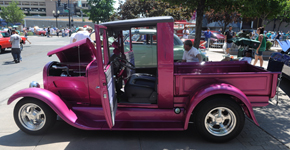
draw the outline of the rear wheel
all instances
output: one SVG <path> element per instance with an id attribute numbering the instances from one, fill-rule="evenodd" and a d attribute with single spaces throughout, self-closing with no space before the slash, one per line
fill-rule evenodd
<path id="1" fill-rule="evenodd" d="M 216 97 L 210 99 L 203 103 L 196 109 L 194 119 L 194 123 L 199 133 L 205 138 L 211 141 L 218 142 L 225 142 L 234 139 L 242 130 L 244 126 L 245 121 L 245 117 L 243 111 L 239 105 L 236 102 L 229 98 L 225 97 Z"/>
<path id="2" fill-rule="evenodd" d="M 33 98 L 22 98 L 16 105 L 14 109 L 14 119 L 18 127 L 23 131 L 28 134 L 37 135 L 45 133 L 45 132 L 53 126 L 56 120 L 56 115 L 55 113 L 48 105 L 41 101 Z"/>
<path id="3" fill-rule="evenodd" d="M 44 36 L 43 32 L 42 34 L 41 32 L 41 36 Z"/>
<path id="4" fill-rule="evenodd" d="M 5 48 L 2 48 L 0 45 L 0 53 L 4 53 L 5 52 Z"/>

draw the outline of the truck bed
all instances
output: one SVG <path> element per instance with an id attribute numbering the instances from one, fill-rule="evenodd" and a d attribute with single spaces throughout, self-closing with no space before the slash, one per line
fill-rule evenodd
<path id="1" fill-rule="evenodd" d="M 217 83 L 225 83 L 230 84 L 236 87 L 242 91 L 248 98 L 254 106 L 266 105 L 270 97 L 274 97 L 276 92 L 277 79 L 279 72 L 269 72 L 265 70 L 251 65 L 246 62 L 240 61 L 236 61 L 232 62 L 208 62 L 201 65 L 198 63 L 174 63 L 174 74 L 175 84 L 174 95 L 178 97 L 187 97 L 194 91 L 203 86 L 212 84 Z"/>

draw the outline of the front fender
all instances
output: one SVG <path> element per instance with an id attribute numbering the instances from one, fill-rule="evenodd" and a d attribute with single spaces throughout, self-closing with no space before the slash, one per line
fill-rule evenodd
<path id="1" fill-rule="evenodd" d="M 80 128 L 81 125 L 80 125 L 76 122 L 78 118 L 77 117 L 77 116 L 61 98 L 55 94 L 47 90 L 40 88 L 28 88 L 19 91 L 11 96 L 8 101 L 7 103 L 8 105 L 18 98 L 23 97 L 29 97 L 38 99 L 42 101 L 48 105 L 50 107 L 65 121 L 73 126 Z"/>
<path id="2" fill-rule="evenodd" d="M 256 119 L 254 114 L 253 109 L 250 102 L 244 93 L 237 88 L 231 85 L 223 83 L 219 83 L 221 84 L 214 84 L 202 87 L 200 90 L 193 95 L 190 101 L 190 103 L 187 109 L 188 110 L 186 115 L 184 129 L 187 129 L 188 127 L 189 120 L 192 113 L 196 106 L 203 100 L 210 96 L 223 94 L 224 95 L 229 95 L 233 96 L 237 98 L 245 105 L 244 110 L 244 111 L 249 118 L 250 118 L 254 121 L 256 125 L 259 125 Z"/>

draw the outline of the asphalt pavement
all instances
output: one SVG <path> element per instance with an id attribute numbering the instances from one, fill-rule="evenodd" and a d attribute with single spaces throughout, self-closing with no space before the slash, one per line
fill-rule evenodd
<path id="1" fill-rule="evenodd" d="M 290 104 L 288 94 L 290 94 L 289 87 L 290 85 L 287 79 L 282 80 L 278 106 L 273 99 L 268 106 L 261 108 L 255 108 L 254 110 L 260 126 L 256 126 L 250 119 L 246 119 L 245 126 L 243 130 L 239 136 L 231 141 L 224 143 L 211 143 L 201 138 L 194 128 L 192 124 L 189 125 L 189 129 L 185 131 L 92 131 L 86 131 L 74 128 L 67 124 L 62 120 L 58 120 L 53 128 L 46 134 L 38 136 L 34 136 L 28 135 L 19 130 L 13 119 L 13 108 L 16 103 L 15 101 L 10 105 L 6 104 L 9 96 L 19 90 L 27 87 L 31 81 L 35 81 L 42 82 L 42 70 L 44 65 L 49 61 L 54 61 L 58 59 L 55 56 L 51 57 L 46 56 L 47 52 L 54 49 L 68 44 L 69 38 L 64 38 L 28 37 L 32 44 L 26 44 L 22 53 L 23 60 L 20 64 L 6 63 L 12 61 L 12 57 L 10 53 L 0 54 L 0 147 L 1 150 L 12 149 L 20 150 L 24 149 L 31 150 L 60 150 L 64 149 L 71 150 L 77 149 L 116 150 L 209 150 L 230 150 L 234 149 L 241 150 L 287 150 L 290 146 L 290 123 L 289 112 Z M 220 61 L 223 57 L 223 53 L 221 49 L 208 49 L 207 54 L 212 61 Z M 267 66 L 267 60 L 263 65 Z"/>

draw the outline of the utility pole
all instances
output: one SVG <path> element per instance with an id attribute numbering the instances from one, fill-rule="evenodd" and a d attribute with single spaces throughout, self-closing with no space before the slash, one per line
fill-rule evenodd
<path id="1" fill-rule="evenodd" d="M 69 0 L 68 1 L 68 7 L 69 17 L 68 15 L 69 19 L 69 38 L 71 35 L 71 31 L 70 28 L 71 30 L 71 26 L 70 13 L 70 5 Z"/>

